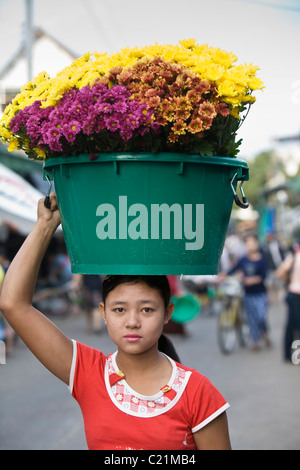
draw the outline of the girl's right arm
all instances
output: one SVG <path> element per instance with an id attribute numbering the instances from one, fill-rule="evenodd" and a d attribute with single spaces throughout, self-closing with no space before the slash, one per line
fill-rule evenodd
<path id="1" fill-rule="evenodd" d="M 10 265 L 4 280 L 0 301 L 0 309 L 12 327 L 42 364 L 61 380 L 68 385 L 73 352 L 72 341 L 62 333 L 60 329 L 41 313 L 32 306 L 32 299 L 41 263 L 49 244 L 60 221 L 56 198 L 53 192 L 50 197 L 51 209 L 47 209 L 44 205 L 44 200 L 39 201 L 38 212 L 38 218 L 34 227 Z"/>

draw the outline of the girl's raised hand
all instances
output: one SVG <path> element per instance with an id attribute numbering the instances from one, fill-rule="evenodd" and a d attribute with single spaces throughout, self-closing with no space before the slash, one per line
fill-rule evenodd
<path id="1" fill-rule="evenodd" d="M 45 206 L 45 198 L 39 200 L 38 205 L 38 212 L 37 212 L 39 221 L 40 220 L 44 220 L 52 224 L 55 229 L 59 226 L 60 222 L 60 213 L 59 215 L 57 200 L 55 192 L 52 192 L 49 197 L 49 208 Z"/>

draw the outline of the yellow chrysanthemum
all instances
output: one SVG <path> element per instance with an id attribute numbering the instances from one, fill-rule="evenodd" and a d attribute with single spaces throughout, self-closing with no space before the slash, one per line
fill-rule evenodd
<path id="1" fill-rule="evenodd" d="M 262 89 L 263 87 L 263 83 L 258 77 L 254 76 L 248 80 L 248 85 L 250 89 L 254 91 L 255 90 Z"/>
<path id="2" fill-rule="evenodd" d="M 8 147 L 8 151 L 11 152 L 15 151 L 19 146 L 19 143 L 17 138 L 12 136 L 13 137 L 10 137 L 9 145 Z"/>
<path id="3" fill-rule="evenodd" d="M 45 160 L 46 156 L 45 152 L 41 149 L 38 147 L 34 147 L 33 149 L 36 153 L 38 159 Z"/>
<path id="4" fill-rule="evenodd" d="M 186 39 L 188 40 L 183 40 L 179 41 L 179 44 L 186 48 L 186 49 L 190 49 L 194 48 L 196 44 L 196 40 L 194 39 Z"/>
<path id="5" fill-rule="evenodd" d="M 223 66 L 218 64 L 211 63 L 203 67 L 203 77 L 211 82 L 216 82 L 222 78 L 224 74 L 225 70 Z"/>
<path id="6" fill-rule="evenodd" d="M 214 62 L 226 68 L 231 67 L 237 60 L 237 56 L 231 52 L 229 53 L 225 51 L 218 48 L 212 48 L 211 51 L 211 56 Z"/>
<path id="7" fill-rule="evenodd" d="M 227 52 L 219 48 L 212 47 L 207 44 L 198 45 L 194 39 L 186 39 L 179 42 L 179 45 L 161 44 L 156 43 L 145 47 L 124 48 L 113 54 L 95 52 L 93 53 L 87 52 L 52 78 L 45 72 L 42 72 L 30 82 L 24 85 L 20 92 L 6 109 L 0 121 L 0 138 L 10 144 L 9 149 L 16 148 L 18 144 L 10 130 L 11 119 L 21 110 L 38 100 L 42 102 L 42 108 L 50 106 L 56 106 L 66 92 L 74 88 L 80 89 L 87 85 L 91 85 L 98 79 L 109 75 L 110 70 L 116 67 L 127 68 L 146 58 L 160 57 L 167 61 L 179 64 L 188 68 L 202 79 L 216 84 L 218 91 L 218 96 L 226 103 L 236 109 L 244 103 L 252 103 L 256 100 L 251 93 L 263 88 L 263 83 L 256 75 L 258 67 L 252 64 L 236 65 L 237 57 L 231 52 Z"/>

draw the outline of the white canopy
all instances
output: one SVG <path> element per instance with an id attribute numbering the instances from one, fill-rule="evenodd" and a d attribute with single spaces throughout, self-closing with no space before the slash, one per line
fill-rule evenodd
<path id="1" fill-rule="evenodd" d="M 16 173 L 0 163 L 0 225 L 5 223 L 11 226 L 23 235 L 28 235 L 37 219 L 37 205 L 40 198 L 45 196 L 26 181 L 26 180 Z"/>

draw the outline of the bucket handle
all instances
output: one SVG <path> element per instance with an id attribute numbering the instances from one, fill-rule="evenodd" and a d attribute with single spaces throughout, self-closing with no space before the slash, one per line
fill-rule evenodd
<path id="1" fill-rule="evenodd" d="M 235 173 L 231 181 L 231 186 L 233 193 L 235 202 L 239 208 L 246 209 L 249 207 L 249 203 L 244 193 L 242 186 L 244 182 L 243 180 L 240 184 L 240 191 L 242 195 L 242 200 L 241 202 L 237 194 L 233 185 L 234 181 L 236 178 L 238 174 L 236 173 Z"/>
<path id="2" fill-rule="evenodd" d="M 52 187 L 52 184 L 48 175 L 46 174 L 45 173 L 45 178 L 49 184 L 48 192 L 44 200 L 44 206 L 49 209 L 50 209 L 51 205 L 50 200 L 50 195 Z"/>

